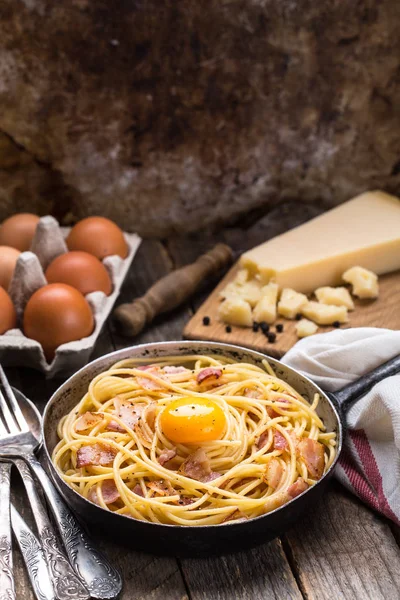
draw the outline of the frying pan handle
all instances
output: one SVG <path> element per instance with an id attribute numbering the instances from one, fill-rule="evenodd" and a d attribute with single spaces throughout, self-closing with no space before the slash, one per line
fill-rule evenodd
<path id="1" fill-rule="evenodd" d="M 364 395 L 377 383 L 400 372 L 400 355 L 388 361 L 366 374 L 356 381 L 348 385 L 337 392 L 330 394 L 339 405 L 344 412 L 361 396 Z"/>

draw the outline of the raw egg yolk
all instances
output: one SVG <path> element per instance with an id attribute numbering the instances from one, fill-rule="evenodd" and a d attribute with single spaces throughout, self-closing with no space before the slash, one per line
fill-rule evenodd
<path id="1" fill-rule="evenodd" d="M 167 438 L 176 443 L 192 444 L 220 439 L 226 426 L 226 420 L 224 412 L 218 404 L 210 400 L 204 399 L 182 398 L 177 400 L 173 401 L 164 408 L 160 418 L 162 431 Z"/>

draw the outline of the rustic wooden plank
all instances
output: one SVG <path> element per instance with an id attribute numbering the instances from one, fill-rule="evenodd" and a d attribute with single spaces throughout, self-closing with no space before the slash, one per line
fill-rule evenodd
<path id="1" fill-rule="evenodd" d="M 144 240 L 139 249 L 127 278 L 122 288 L 118 304 L 129 302 L 136 298 L 141 296 L 159 279 L 170 272 L 173 267 L 172 263 L 164 246 L 157 240 Z M 151 342 L 182 339 L 182 330 L 192 314 L 187 305 L 165 315 L 159 317 L 140 334 L 134 338 L 128 338 L 113 330 L 112 335 L 114 344 L 117 349 L 133 345 Z"/>
<path id="2" fill-rule="evenodd" d="M 234 598 L 238 600 L 244 599 L 261 600 L 300 600 L 302 596 L 287 560 L 280 541 L 275 541 L 268 544 L 263 545 L 250 551 L 227 556 L 204 559 L 186 559 L 181 561 L 183 573 L 193 600 L 230 600 Z"/>
<path id="3" fill-rule="evenodd" d="M 306 598 L 313 600 L 330 600 L 334 598 L 349 600 L 370 598 L 376 600 L 397 600 L 400 596 L 400 550 L 385 519 L 381 518 L 344 490 L 339 484 L 335 483 L 321 501 L 306 514 L 299 524 L 286 535 L 286 549 L 291 555 L 292 565 L 296 572 L 300 586 Z"/>

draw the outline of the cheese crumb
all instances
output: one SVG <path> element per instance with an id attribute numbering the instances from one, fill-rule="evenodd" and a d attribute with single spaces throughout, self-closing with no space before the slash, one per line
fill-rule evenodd
<path id="1" fill-rule="evenodd" d="M 318 329 L 318 326 L 313 322 L 307 319 L 301 319 L 301 320 L 297 322 L 295 328 L 297 335 L 299 338 L 303 338 L 312 335 L 316 333 Z"/>
<path id="2" fill-rule="evenodd" d="M 253 312 L 253 317 L 254 321 L 259 322 L 265 321 L 266 323 L 271 324 L 276 320 L 276 308 L 279 286 L 275 283 L 271 283 L 261 288 L 261 298 L 256 305 Z"/>
<path id="3" fill-rule="evenodd" d="M 328 305 L 313 301 L 309 301 L 302 307 L 301 312 L 304 316 L 320 325 L 329 325 L 337 321 L 340 323 L 344 323 L 348 321 L 347 307 Z"/>
<path id="4" fill-rule="evenodd" d="M 315 295 L 317 298 L 318 302 L 329 305 L 341 306 L 345 306 L 349 310 L 354 310 L 354 303 L 348 290 L 344 287 L 322 287 L 315 290 Z"/>
<path id="5" fill-rule="evenodd" d="M 289 319 L 294 319 L 298 313 L 300 313 L 302 308 L 307 302 L 307 297 L 305 294 L 299 293 L 294 290 L 289 288 L 284 288 L 282 292 L 280 300 L 278 304 L 278 313 L 283 316 Z"/>
<path id="6" fill-rule="evenodd" d="M 252 313 L 250 304 L 242 298 L 238 297 L 229 297 L 221 303 L 218 310 L 218 315 L 221 320 L 231 325 L 236 325 L 246 327 L 252 327 Z"/>
<path id="7" fill-rule="evenodd" d="M 372 299 L 377 298 L 379 294 L 378 279 L 377 275 L 371 271 L 359 266 L 355 266 L 347 270 L 342 277 L 345 282 L 350 283 L 353 287 L 352 294 L 362 299 Z"/>
<path id="8" fill-rule="evenodd" d="M 253 307 L 257 304 L 261 297 L 261 283 L 257 280 L 253 278 L 249 280 L 248 277 L 248 273 L 247 269 L 240 269 L 232 282 L 227 284 L 224 289 L 220 293 L 220 295 L 223 299 L 240 297 L 247 302 Z"/>

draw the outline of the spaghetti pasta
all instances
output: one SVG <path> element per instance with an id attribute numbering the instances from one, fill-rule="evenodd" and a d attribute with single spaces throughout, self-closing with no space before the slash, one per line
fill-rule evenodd
<path id="1" fill-rule="evenodd" d="M 78 404 L 58 425 L 59 442 L 51 457 L 65 482 L 80 494 L 105 509 L 141 520 L 185 526 L 216 525 L 232 520 L 254 518 L 283 505 L 315 483 L 332 464 L 336 451 L 336 433 L 327 431 L 316 411 L 319 397 L 316 393 L 311 405 L 290 386 L 276 376 L 267 362 L 261 367 L 224 358 L 192 355 L 165 357 L 153 360 L 131 359 L 120 361 L 91 381 L 88 391 Z"/>

